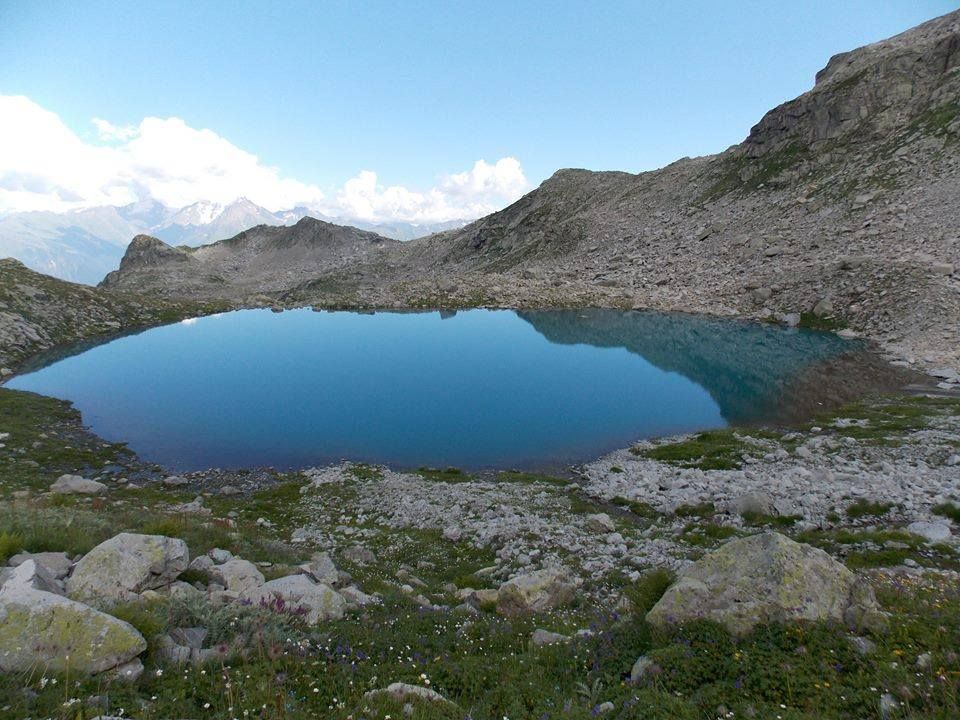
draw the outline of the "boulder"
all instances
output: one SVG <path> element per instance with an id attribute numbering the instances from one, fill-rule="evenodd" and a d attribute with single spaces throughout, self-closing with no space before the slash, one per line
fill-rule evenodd
<path id="1" fill-rule="evenodd" d="M 952 535 L 951 527 L 947 522 L 941 521 L 932 522 L 924 521 L 919 521 L 909 524 L 906 528 L 907 532 L 920 536 L 930 543 L 935 543 L 944 542 L 950 539 Z"/>
<path id="2" fill-rule="evenodd" d="M 65 474 L 59 477 L 55 482 L 50 485 L 49 491 L 56 494 L 100 494 L 107 491 L 107 486 L 102 483 L 84 478 L 80 476 Z"/>
<path id="3" fill-rule="evenodd" d="M 535 647 L 565 643 L 570 641 L 570 637 L 562 634 L 542 629 L 536 629 L 531 636 L 531 644 Z"/>
<path id="4" fill-rule="evenodd" d="M 207 571 L 211 580 L 224 586 L 227 590 L 241 592 L 254 589 L 264 584 L 265 580 L 264 576 L 252 562 L 238 558 L 233 558 L 220 565 L 215 565 Z"/>
<path id="5" fill-rule="evenodd" d="M 375 698 L 381 696 L 388 696 L 399 702 L 405 701 L 411 699 L 418 699 L 433 702 L 454 705 L 454 703 L 433 690 L 425 687 L 398 682 L 390 684 L 387 688 L 371 690 L 364 694 L 364 698 Z"/>
<path id="6" fill-rule="evenodd" d="M 604 513 L 588 514 L 585 520 L 585 525 L 588 530 L 598 533 L 611 533 L 615 531 L 616 527 L 613 521 L 608 514 Z"/>
<path id="7" fill-rule="evenodd" d="M 67 581 L 66 588 L 69 596 L 79 600 L 109 603 L 130 600 L 145 591 L 170 585 L 189 565 L 189 553 L 186 543 L 182 540 L 163 536 L 122 533 L 97 546 L 79 561 Z"/>
<path id="8" fill-rule="evenodd" d="M 776 514 L 776 510 L 774 500 L 769 494 L 762 492 L 755 492 L 738 496 L 728 504 L 728 511 L 732 514 L 742 516 L 746 514 L 771 515 Z"/>
<path id="9" fill-rule="evenodd" d="M 240 600 L 254 604 L 268 605 L 279 601 L 288 609 L 301 609 L 306 611 L 305 619 L 308 624 L 315 624 L 321 621 L 342 618 L 347 602 L 344 597 L 327 585 L 315 582 L 305 575 L 292 575 L 267 582 L 260 586 L 241 593 Z"/>
<path id="10" fill-rule="evenodd" d="M 832 316 L 834 312 L 834 307 L 832 301 L 826 297 L 816 302 L 812 309 L 812 313 L 819 318 L 824 318 Z"/>
<path id="11" fill-rule="evenodd" d="M 62 552 L 47 552 L 31 553 L 23 552 L 12 556 L 9 561 L 9 565 L 16 567 L 29 560 L 33 560 L 41 567 L 52 577 L 60 581 L 67 576 L 73 564 L 68 555 Z"/>
<path id="12" fill-rule="evenodd" d="M 19 566 L 0 591 L 0 672 L 28 672 L 41 668 L 47 671 L 85 675 L 99 673 L 127 665 L 146 649 L 146 642 L 137 630 L 127 623 L 74 600 L 37 588 L 34 583 L 36 564 L 31 560 Z"/>
<path id="13" fill-rule="evenodd" d="M 314 554 L 311 558 L 310 562 L 300 566 L 300 568 L 318 582 L 324 583 L 333 586 L 339 581 L 339 572 L 333 561 L 328 553 L 323 552 Z"/>
<path id="14" fill-rule="evenodd" d="M 44 566 L 39 565 L 35 560 L 31 559 L 23 562 L 6 575 L 1 586 L 6 586 L 8 583 L 62 595 L 63 591 L 62 584 L 48 572 Z"/>
<path id="15" fill-rule="evenodd" d="M 734 635 L 746 635 L 756 624 L 800 620 L 825 620 L 842 621 L 860 628 L 877 629 L 882 623 L 882 617 L 871 589 L 859 581 L 853 573 L 822 550 L 796 542 L 778 533 L 769 532 L 731 541 L 687 567 L 646 616 L 649 623 L 658 627 L 704 618 L 721 623 Z"/>
<path id="16" fill-rule="evenodd" d="M 565 568 L 549 568 L 517 576 L 504 583 L 499 589 L 497 596 L 497 612 L 507 616 L 514 616 L 534 612 L 539 612 L 570 604 L 576 596 L 579 583 Z"/>

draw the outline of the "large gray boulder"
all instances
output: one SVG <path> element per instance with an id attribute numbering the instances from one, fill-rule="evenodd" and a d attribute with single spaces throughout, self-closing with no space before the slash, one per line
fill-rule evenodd
<path id="1" fill-rule="evenodd" d="M 884 614 L 879 611 L 873 592 L 850 571 L 823 551 L 808 545 L 798 543 L 778 533 L 770 532 L 731 541 L 687 568 L 646 616 L 648 623 L 660 627 L 703 618 L 721 623 L 734 635 L 744 635 L 757 624 L 798 620 L 830 620 L 847 623 L 859 628 L 876 629 L 883 624 Z"/>
<path id="2" fill-rule="evenodd" d="M 221 564 L 210 567 L 208 573 L 211 580 L 220 584 L 230 591 L 241 592 L 254 589 L 264 584 L 265 577 L 252 562 L 239 558 L 233 558 Z"/>
<path id="3" fill-rule="evenodd" d="M 102 483 L 84 478 L 76 475 L 64 474 L 59 477 L 55 482 L 50 485 L 50 492 L 57 494 L 100 494 L 107 491 L 107 486 Z"/>
<path id="4" fill-rule="evenodd" d="M 146 649 L 145 639 L 129 624 L 81 603 L 37 588 L 37 565 L 31 560 L 21 564 L 0 590 L 0 672 L 27 672 L 39 668 L 57 673 L 66 672 L 82 675 L 94 674 L 124 666 Z"/>
<path id="5" fill-rule="evenodd" d="M 258 587 L 251 588 L 241 593 L 239 600 L 257 605 L 269 605 L 281 600 L 286 609 L 300 608 L 305 611 L 305 619 L 308 624 L 315 624 L 322 621 L 342 618 L 347 605 L 346 599 L 326 584 L 317 583 L 305 575 L 292 575 L 267 582 Z"/>
<path id="6" fill-rule="evenodd" d="M 514 616 L 552 609 L 570 604 L 576 597 L 579 582 L 565 568 L 549 568 L 514 577 L 501 585 L 497 594 L 497 610 L 501 615 Z"/>
<path id="7" fill-rule="evenodd" d="M 163 536 L 122 533 L 95 547 L 78 562 L 66 584 L 67 594 L 71 597 L 86 602 L 94 602 L 107 604 L 135 599 L 142 592 L 170 585 L 189 565 L 189 553 L 186 543 L 182 540 Z"/>

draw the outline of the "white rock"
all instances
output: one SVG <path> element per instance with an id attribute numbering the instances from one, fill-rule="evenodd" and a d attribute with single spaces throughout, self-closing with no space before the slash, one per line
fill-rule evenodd
<path id="1" fill-rule="evenodd" d="M 102 483 L 84 478 L 80 476 L 65 474 L 59 477 L 55 482 L 50 485 L 50 491 L 56 494 L 100 494 L 107 491 L 107 486 Z"/>

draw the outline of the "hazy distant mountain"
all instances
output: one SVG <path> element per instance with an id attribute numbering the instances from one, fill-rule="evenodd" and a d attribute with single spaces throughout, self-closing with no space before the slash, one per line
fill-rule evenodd
<path id="1" fill-rule="evenodd" d="M 337 224 L 354 226 L 392 239 L 407 240 L 450 229 L 464 227 L 466 220 L 432 224 L 394 223 L 376 223 L 344 217 L 328 217 L 314 208 L 300 207 L 274 213 L 244 198 L 225 205 L 204 200 L 179 209 L 167 207 L 155 200 L 149 198 L 123 207 L 106 206 L 62 213 L 46 212 L 15 213 L 0 217 L 0 257 L 14 257 L 31 268 L 62 279 L 95 285 L 110 271 L 116 268 L 129 242 L 135 235 L 146 234 L 159 238 L 171 245 L 199 246 L 234 236 L 257 225 L 291 226 L 307 215 Z"/>

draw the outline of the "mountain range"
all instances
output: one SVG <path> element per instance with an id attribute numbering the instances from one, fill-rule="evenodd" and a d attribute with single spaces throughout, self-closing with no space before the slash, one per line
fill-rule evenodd
<path id="1" fill-rule="evenodd" d="M 151 198 L 121 207 L 105 206 L 62 212 L 21 212 L 0 216 L 0 257 L 14 257 L 32 269 L 63 279 L 93 285 L 117 267 L 130 240 L 136 235 L 147 234 L 173 245 L 198 246 L 226 238 L 258 225 L 280 226 L 294 224 L 304 217 L 310 216 L 372 231 L 389 238 L 406 240 L 466 225 L 466 220 L 431 224 L 420 224 L 399 222 L 379 223 L 353 218 L 335 218 L 326 216 L 315 208 L 301 206 L 274 213 L 242 197 L 228 204 L 203 201 L 180 208 L 170 208 Z"/>

